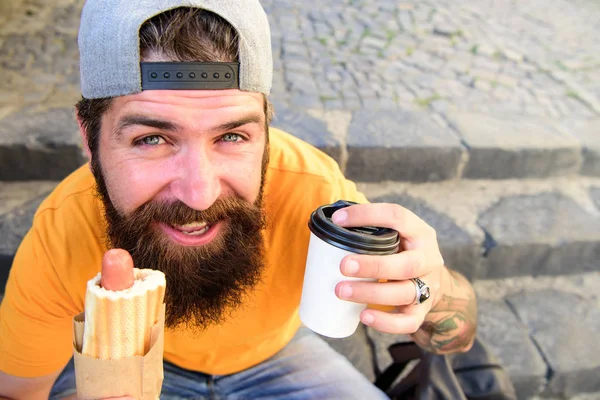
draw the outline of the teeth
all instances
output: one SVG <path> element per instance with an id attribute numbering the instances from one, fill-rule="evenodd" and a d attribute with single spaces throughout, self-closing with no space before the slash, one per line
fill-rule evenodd
<path id="1" fill-rule="evenodd" d="M 207 223 L 205 222 L 195 222 L 187 224 L 183 225 L 179 225 L 175 227 L 178 229 L 183 230 L 195 230 L 200 229 L 207 226 Z"/>
<path id="2" fill-rule="evenodd" d="M 209 228 L 209 226 L 205 226 L 205 227 L 199 230 L 189 231 L 183 231 L 179 230 L 183 233 L 190 236 L 196 236 L 201 235 L 207 232 Z"/>

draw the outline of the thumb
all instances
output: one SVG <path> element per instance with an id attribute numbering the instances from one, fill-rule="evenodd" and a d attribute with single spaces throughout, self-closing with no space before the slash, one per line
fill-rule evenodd
<path id="1" fill-rule="evenodd" d="M 126 250 L 120 249 L 111 249 L 105 253 L 102 260 L 101 279 L 101 286 L 106 289 L 114 291 L 125 290 L 132 286 L 134 281 L 133 266 L 133 261 L 131 256 Z"/>

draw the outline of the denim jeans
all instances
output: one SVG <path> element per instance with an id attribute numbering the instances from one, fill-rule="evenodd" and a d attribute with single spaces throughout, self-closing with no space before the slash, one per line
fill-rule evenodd
<path id="1" fill-rule="evenodd" d="M 330 347 L 325 341 L 303 326 L 288 345 L 274 356 L 255 366 L 241 372 L 229 375 L 211 375 L 183 369 L 165 361 L 164 366 L 164 380 L 160 398 L 166 400 L 185 399 L 236 400 L 273 399 L 290 400 L 313 399 L 375 400 L 389 398 L 378 389 L 363 375 L 351 365 L 349 361 Z M 50 399 L 57 399 L 75 393 L 75 379 L 72 359 L 57 380 L 51 392 Z"/>

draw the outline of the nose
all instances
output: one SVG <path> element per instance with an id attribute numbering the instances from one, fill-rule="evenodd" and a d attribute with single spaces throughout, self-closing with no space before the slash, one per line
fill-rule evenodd
<path id="1" fill-rule="evenodd" d="M 221 186 L 219 176 L 219 167 L 212 162 L 206 152 L 199 149 L 191 149 L 180 155 L 178 166 L 178 171 L 177 178 L 173 180 L 171 187 L 171 191 L 176 198 L 184 203 L 189 207 L 196 210 L 204 210 L 210 207 L 221 194 Z"/>

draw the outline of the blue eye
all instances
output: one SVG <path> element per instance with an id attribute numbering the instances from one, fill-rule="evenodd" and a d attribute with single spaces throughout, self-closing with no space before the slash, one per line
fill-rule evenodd
<path id="1" fill-rule="evenodd" d="M 138 143 L 141 144 L 145 145 L 154 146 L 161 144 L 165 141 L 164 140 L 161 136 L 155 135 L 150 135 L 152 136 L 147 136 L 139 140 Z"/>
<path id="2" fill-rule="evenodd" d="M 229 133 L 222 136 L 221 139 L 222 140 L 226 142 L 239 142 L 244 140 L 244 139 L 241 135 L 234 133 Z"/>

